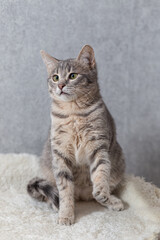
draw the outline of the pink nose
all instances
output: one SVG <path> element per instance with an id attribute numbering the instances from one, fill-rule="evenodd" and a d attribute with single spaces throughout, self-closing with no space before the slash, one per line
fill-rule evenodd
<path id="1" fill-rule="evenodd" d="M 65 85 L 63 84 L 58 84 L 58 87 L 62 90 Z"/>

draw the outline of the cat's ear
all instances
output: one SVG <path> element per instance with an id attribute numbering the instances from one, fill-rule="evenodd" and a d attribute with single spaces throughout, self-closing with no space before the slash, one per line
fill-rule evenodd
<path id="1" fill-rule="evenodd" d="M 45 64 L 47 69 L 48 75 L 50 75 L 53 70 L 57 65 L 59 61 L 59 60 L 51 56 L 43 50 L 41 50 L 40 53 Z"/>
<path id="2" fill-rule="evenodd" d="M 88 64 L 91 68 L 94 68 L 95 66 L 95 58 L 94 51 L 92 47 L 88 45 L 85 45 L 81 50 L 77 58 L 77 60 L 84 63 L 84 64 Z"/>

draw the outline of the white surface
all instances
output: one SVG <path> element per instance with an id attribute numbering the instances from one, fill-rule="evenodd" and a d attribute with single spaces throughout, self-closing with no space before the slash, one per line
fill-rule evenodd
<path id="1" fill-rule="evenodd" d="M 121 198 L 126 202 L 128 206 L 126 210 L 121 212 L 117 212 L 109 211 L 95 202 L 82 202 L 76 204 L 76 223 L 70 227 L 57 225 L 56 221 L 57 215 L 44 203 L 40 203 L 31 199 L 26 192 L 26 185 L 31 178 L 40 175 L 40 172 L 38 166 L 38 159 L 36 156 L 24 154 L 8 154 L 6 155 L 0 154 L 0 240 L 19 240 L 21 239 L 26 240 L 30 239 L 35 240 L 59 240 L 63 239 L 68 240 L 123 240 L 130 240 L 159 239 L 156 235 L 156 233 L 160 232 L 160 190 L 154 186 L 137 177 L 131 176 L 127 176 L 126 186 L 121 194 Z"/>

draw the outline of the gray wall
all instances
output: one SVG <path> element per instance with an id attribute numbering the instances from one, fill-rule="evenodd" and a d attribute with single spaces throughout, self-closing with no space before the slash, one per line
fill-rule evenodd
<path id="1" fill-rule="evenodd" d="M 0 7 L 0 130 L 0 152 L 23 152 L 40 154 L 49 126 L 49 114 L 50 102 L 48 94 L 46 81 L 47 75 L 39 53 L 40 49 L 44 49 L 57 58 L 62 59 L 70 57 L 76 57 L 82 46 L 87 43 L 92 45 L 95 50 L 99 73 L 99 79 L 102 95 L 116 121 L 118 138 L 125 152 L 128 171 L 144 177 L 148 180 L 160 185 L 160 0 L 87 0 L 79 0 L 75 1 L 67 0 L 11 0 L 0 0 Z"/>

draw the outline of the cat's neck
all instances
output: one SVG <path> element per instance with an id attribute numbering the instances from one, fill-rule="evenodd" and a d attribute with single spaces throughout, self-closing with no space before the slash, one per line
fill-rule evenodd
<path id="1" fill-rule="evenodd" d="M 70 112 L 82 110 L 92 106 L 93 105 L 101 99 L 101 96 L 98 88 L 92 95 L 87 94 L 82 96 L 79 98 L 75 100 L 67 102 L 59 100 L 60 99 L 53 99 L 52 104 L 52 109 L 58 108 L 62 110 L 60 111 L 65 111 Z"/>

